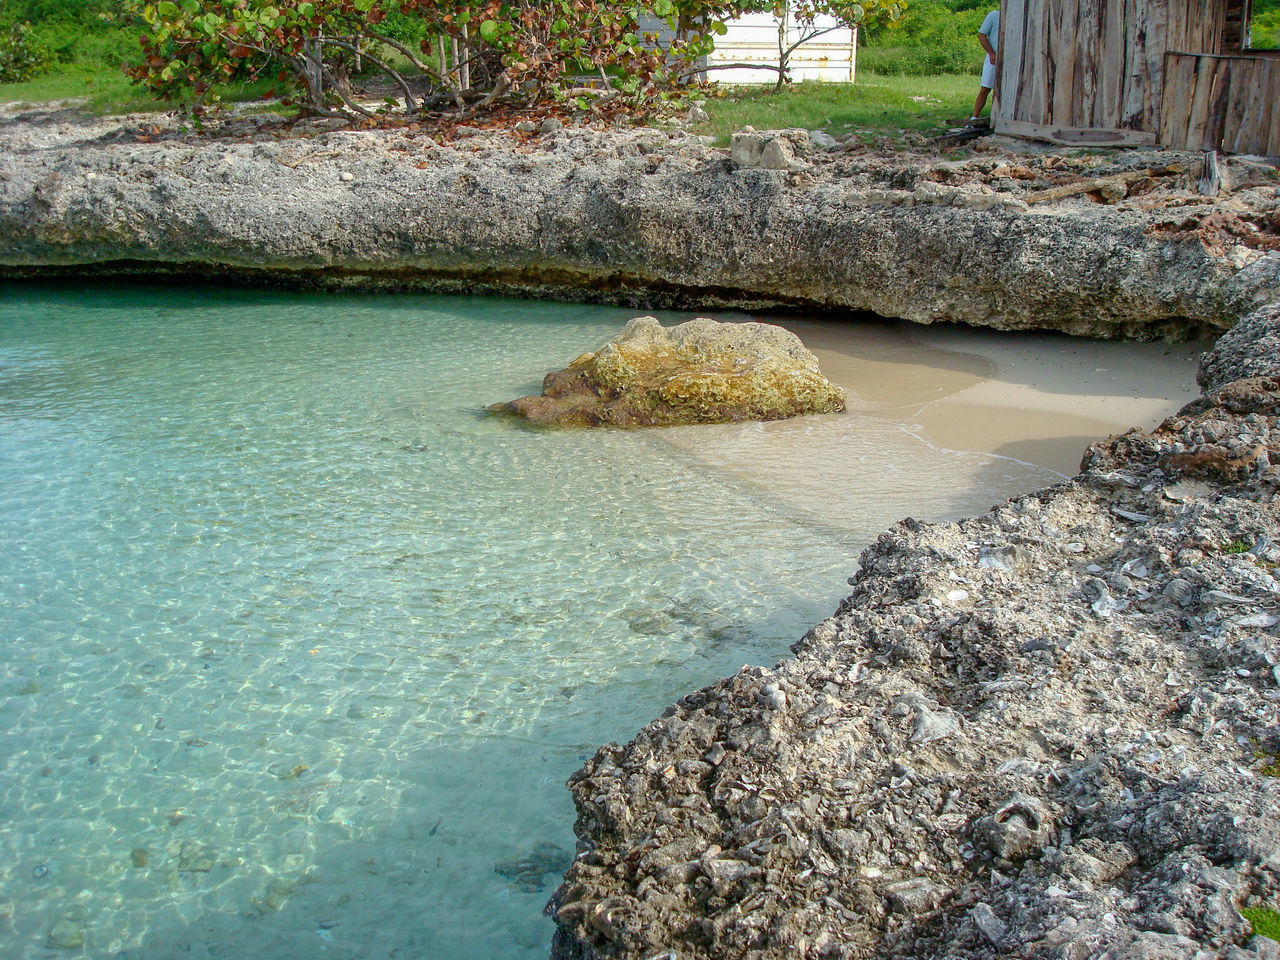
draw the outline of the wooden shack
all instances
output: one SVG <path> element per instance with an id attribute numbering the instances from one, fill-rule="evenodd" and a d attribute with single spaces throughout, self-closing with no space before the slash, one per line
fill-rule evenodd
<path id="1" fill-rule="evenodd" d="M 1280 51 L 1248 50 L 1250 0 L 1001 0 L 1000 65 L 992 123 L 996 131 L 1074 144 L 1159 145 L 1175 149 L 1197 149 L 1280 156 Z"/>

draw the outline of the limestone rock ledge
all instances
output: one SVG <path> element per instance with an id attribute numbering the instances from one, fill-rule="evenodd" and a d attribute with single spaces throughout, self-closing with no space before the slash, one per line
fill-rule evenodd
<path id="1" fill-rule="evenodd" d="M 476 131 L 448 140 L 421 130 L 365 131 L 280 126 L 275 117 L 238 119 L 203 136 L 181 132 L 172 118 L 97 119 L 40 111 L 0 115 L 0 276 L 112 273 L 148 273 L 327 286 L 518 294 L 655 307 L 779 306 L 864 311 L 921 322 L 954 321 L 1003 329 L 1052 329 L 1090 336 L 1157 337 L 1219 332 L 1280 290 L 1280 178 L 1266 164 L 1227 163 L 1235 192 L 1211 202 L 1195 193 L 1195 157 L 1140 151 L 1066 157 L 996 149 L 957 160 L 930 150 L 878 155 L 851 142 L 827 148 L 809 134 L 770 139 L 784 155 L 774 169 L 742 162 L 700 136 L 651 130 Z M 1045 192 L 1115 174 L 1127 178 L 1114 204 L 1086 194 L 1042 203 Z"/>
<path id="2" fill-rule="evenodd" d="M 1252 934 L 1238 907 L 1279 902 L 1280 878 L 1280 354 L 1265 348 L 1280 337 L 1280 304 L 1248 317 L 1206 357 L 1203 396 L 1148 434 L 1137 430 L 1090 446 L 1078 477 L 956 524 L 902 521 L 863 553 L 851 595 L 773 668 L 751 667 L 682 699 L 625 745 L 605 745 L 571 779 L 580 850 L 549 908 L 558 923 L 555 958 L 721 960 L 821 958 L 1166 958 L 1250 960 L 1280 957 L 1280 946 Z"/>
<path id="3" fill-rule="evenodd" d="M 566 369 L 547 374 L 542 395 L 526 397 L 489 407 L 490 412 L 512 414 L 536 423 L 629 427 L 781 419 L 803 414 L 843 412 L 846 400 L 843 390 L 831 384 L 819 371 L 817 359 L 794 334 L 776 325 L 760 323 L 723 323 L 704 317 L 664 328 L 654 316 L 631 319 L 622 333 L 596 353 L 583 354 Z"/>

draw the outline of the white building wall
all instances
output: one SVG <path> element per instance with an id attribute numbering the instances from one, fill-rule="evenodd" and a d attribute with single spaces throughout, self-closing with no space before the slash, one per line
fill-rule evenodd
<path id="1" fill-rule="evenodd" d="M 820 28 L 835 28 L 798 47 L 791 55 L 790 74 L 794 80 L 820 80 L 834 82 L 853 82 L 856 70 L 856 28 L 841 27 L 833 18 L 821 17 L 814 22 Z M 714 67 L 732 64 L 760 64 L 777 68 L 779 60 L 778 39 L 778 20 L 770 14 L 749 14 L 727 22 L 727 34 L 716 37 L 715 50 L 706 61 L 707 66 Z M 706 79 L 728 83 L 775 83 L 777 78 L 776 69 L 735 67 L 709 70 Z M 657 33 L 662 45 L 670 40 L 671 32 L 662 22 L 641 22 L 644 31 Z M 793 23 L 788 23 L 786 44 L 790 47 L 799 37 L 802 31 Z"/>

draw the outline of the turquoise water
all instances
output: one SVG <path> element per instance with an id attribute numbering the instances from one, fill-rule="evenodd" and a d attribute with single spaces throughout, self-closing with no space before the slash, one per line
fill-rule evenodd
<path id="1" fill-rule="evenodd" d="M 544 957 L 552 928 L 540 911 L 572 852 L 572 806 L 562 782 L 600 742 L 627 738 L 677 696 L 749 662 L 770 662 L 836 605 L 860 550 L 884 522 L 833 526 L 709 465 L 659 432 L 534 431 L 481 414 L 484 404 L 537 390 L 542 373 L 613 336 L 634 310 L 463 298 L 337 296 L 110 287 L 70 290 L 0 286 L 0 848 L 0 952 L 4 957 L 519 958 Z M 1029 474 L 1024 488 L 1053 477 Z"/>

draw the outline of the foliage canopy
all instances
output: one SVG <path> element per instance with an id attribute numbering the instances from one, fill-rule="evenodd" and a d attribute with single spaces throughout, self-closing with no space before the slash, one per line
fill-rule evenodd
<path id="1" fill-rule="evenodd" d="M 725 31 L 725 21 L 746 12 L 787 13 L 802 23 L 827 14 L 849 25 L 897 19 L 907 5 L 901 0 L 592 0 L 156 0 L 132 0 L 131 9 L 143 22 L 142 61 L 127 68 L 131 76 L 161 97 L 206 96 L 215 83 L 270 77 L 318 114 L 373 117 L 399 100 L 410 114 L 448 110 L 469 113 L 501 100 L 543 101 L 573 98 L 585 109 L 620 108 L 640 109 L 682 88 L 698 73 L 697 63 Z M 372 70 L 382 73 L 395 95 L 383 108 L 372 107 L 353 91 L 352 76 Z"/>
<path id="2" fill-rule="evenodd" d="M 29 80 L 48 67 L 54 58 L 52 52 L 33 32 L 29 23 L 21 22 L 0 32 L 0 83 L 14 83 Z"/>

